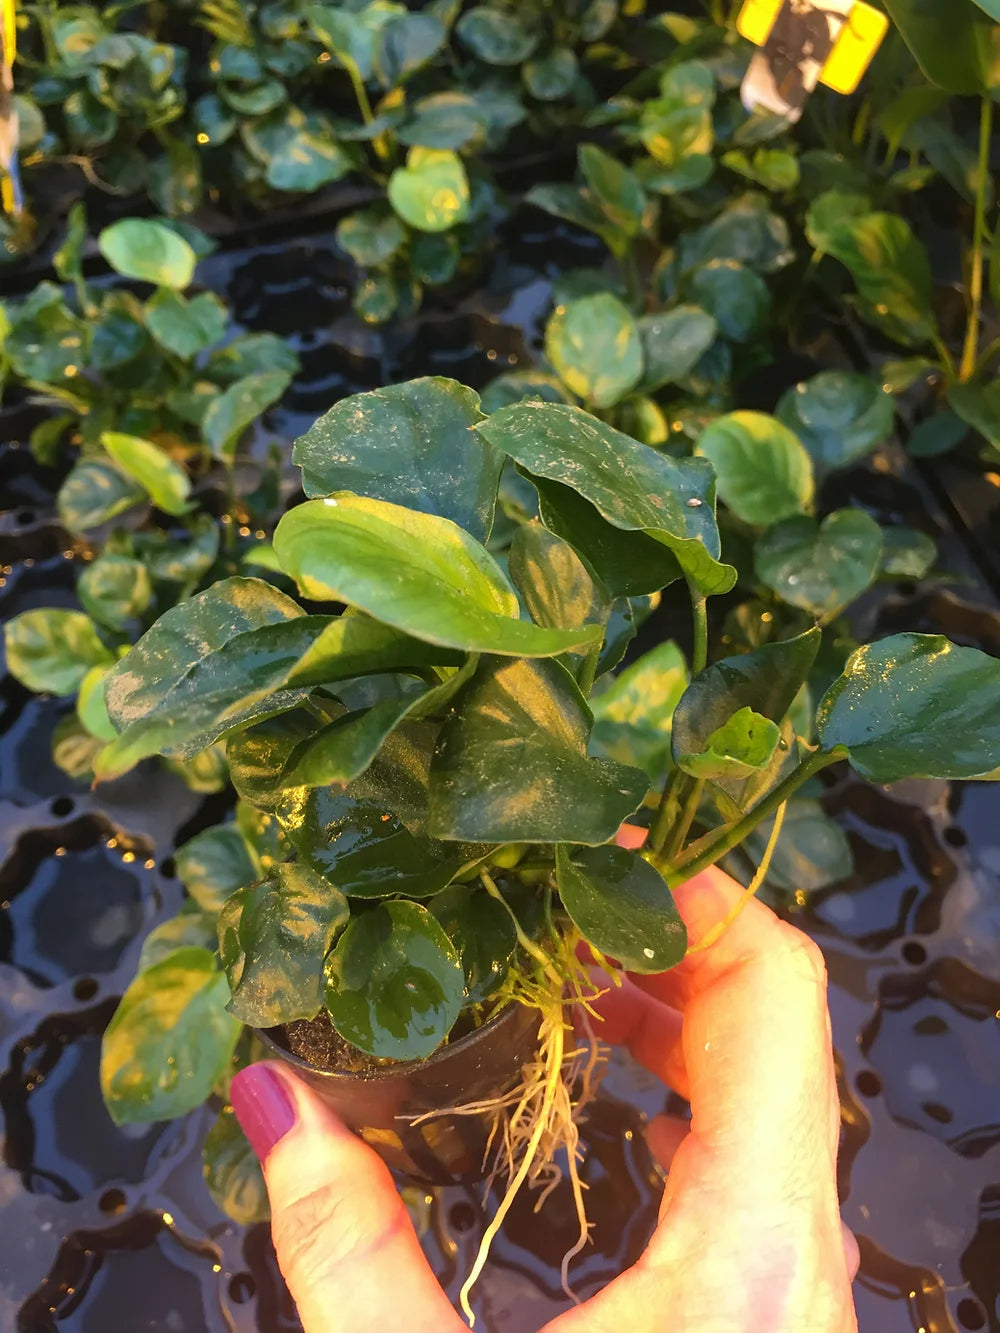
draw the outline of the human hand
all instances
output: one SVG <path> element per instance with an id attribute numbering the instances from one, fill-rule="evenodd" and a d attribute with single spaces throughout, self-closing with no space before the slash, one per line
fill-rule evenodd
<path id="1" fill-rule="evenodd" d="M 840 1225 L 835 1179 L 839 1121 L 822 958 L 815 944 L 752 900 L 718 941 L 663 975 L 629 979 L 600 999 L 601 1040 L 626 1044 L 641 1063 L 692 1102 L 691 1124 L 657 1116 L 648 1127 L 649 1147 L 669 1170 L 656 1231 L 640 1260 L 595 1297 L 545 1325 L 548 1333 L 811 1333 L 857 1333 L 850 1284 L 857 1267 L 857 1242 Z M 284 1067 L 263 1063 L 242 1072 L 233 1080 L 233 1106 L 265 1168 L 276 1254 L 307 1333 L 328 1333 L 333 1323 L 354 1333 L 379 1333 L 397 1326 L 409 1333 L 454 1333 L 466 1327 L 441 1290 L 424 1256 L 386 1166 Z M 742 889 L 716 868 L 679 887 L 675 897 L 694 943 L 727 914 Z"/>

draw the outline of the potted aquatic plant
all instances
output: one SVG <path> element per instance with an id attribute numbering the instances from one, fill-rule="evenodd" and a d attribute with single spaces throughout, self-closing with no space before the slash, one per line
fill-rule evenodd
<path id="1" fill-rule="evenodd" d="M 652 974 L 682 960 L 688 941 L 670 889 L 723 857 L 771 819 L 755 892 L 773 854 L 787 800 L 811 777 L 840 760 L 879 784 L 917 776 L 994 777 L 1000 764 L 1000 661 L 935 635 L 899 634 L 855 650 L 810 717 L 802 706 L 823 633 L 819 627 L 710 663 L 707 600 L 732 588 L 735 571 L 720 559 L 713 465 L 705 458 L 672 460 L 572 405 L 529 401 L 483 416 L 476 393 L 448 379 L 420 379 L 340 401 L 295 446 L 307 499 L 284 515 L 274 534 L 274 565 L 298 590 L 301 602 L 260 578 L 227 578 L 166 612 L 106 676 L 107 712 L 119 735 L 101 754 L 111 772 L 156 752 L 181 760 L 222 739 L 240 804 L 236 825 L 222 825 L 244 868 L 213 896 L 210 861 L 223 855 L 219 830 L 186 857 L 198 899 L 159 931 L 104 1038 L 102 1090 L 116 1121 L 156 1121 L 186 1112 L 225 1087 L 235 1063 L 277 1051 L 319 1088 L 388 1161 L 426 1180 L 497 1171 L 508 1181 L 484 1251 L 522 1185 L 551 1179 L 554 1155 L 563 1146 L 586 1240 L 575 1125 L 592 1067 L 573 1031 L 587 1026 L 592 960 Z M 676 582 L 690 590 L 693 644 L 686 664 L 672 645 L 653 650 L 615 681 L 613 672 L 649 599 Z M 225 1114 L 209 1137 L 208 1177 L 239 1215 L 251 1215 L 233 1116 Z M 540 497 L 543 523 L 505 501 L 502 555 L 489 550 L 502 471 L 516 469 Z M 649 827 L 641 850 L 616 843 L 623 821 Z"/>

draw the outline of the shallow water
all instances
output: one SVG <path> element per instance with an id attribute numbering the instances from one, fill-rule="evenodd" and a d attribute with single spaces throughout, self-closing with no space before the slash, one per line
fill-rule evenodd
<path id="1" fill-rule="evenodd" d="M 204 1111 L 167 1126 L 117 1129 L 101 1105 L 96 1080 L 100 1033 L 130 977 L 146 930 L 177 910 L 182 892 L 171 870 L 170 852 L 208 816 L 182 784 L 154 770 L 91 793 L 71 786 L 49 759 L 50 731 L 68 704 L 33 697 L 7 677 L 0 685 L 0 1095 L 5 1135 L 0 1195 L 0 1329 L 28 1333 L 292 1332 L 298 1327 L 262 1226 L 244 1233 L 218 1214 L 201 1181 L 199 1142 L 210 1117 Z M 851 880 L 785 909 L 820 942 L 827 957 L 843 1099 L 842 1193 L 845 1218 L 860 1237 L 863 1259 L 856 1297 L 862 1333 L 941 1333 L 1000 1328 L 1000 824 L 995 787 L 913 782 L 887 794 L 844 776 L 824 796 L 851 836 L 858 870 Z M 216 255 L 203 267 L 204 282 L 226 292 L 242 325 L 292 334 L 303 358 L 303 374 L 259 438 L 292 438 L 341 395 L 420 373 L 450 374 L 481 387 L 500 367 L 522 364 L 537 342 L 556 250 L 562 266 L 594 260 L 588 241 L 527 226 L 510 239 L 480 292 L 386 334 L 360 327 L 350 314 L 346 270 L 327 233 Z M 1000 653 L 1000 626 L 979 530 L 971 543 L 931 477 L 896 476 L 900 457 L 889 450 L 873 465 L 836 479 L 836 504 L 856 502 L 937 533 L 954 587 L 891 587 L 866 600 L 859 613 L 864 631 L 939 630 Z M 594 1244 L 573 1268 L 576 1288 L 586 1296 L 642 1251 L 655 1218 L 659 1181 L 643 1144 L 643 1120 L 665 1107 L 667 1091 L 616 1054 L 585 1127 Z M 0 463 L 7 513 L 0 518 L 3 613 L 71 601 L 74 561 L 51 517 L 58 471 L 39 471 L 19 444 L 31 413 L 11 408 L 0 419 L 8 439 Z M 569 1200 L 558 1191 L 539 1219 L 522 1202 L 498 1242 L 476 1299 L 486 1333 L 527 1333 L 564 1306 L 558 1263 L 576 1235 Z M 426 1245 L 448 1290 L 455 1295 L 482 1233 L 483 1211 L 475 1191 L 448 1190 L 428 1206 Z M 673 631 L 669 601 L 642 637 L 647 643 Z"/>

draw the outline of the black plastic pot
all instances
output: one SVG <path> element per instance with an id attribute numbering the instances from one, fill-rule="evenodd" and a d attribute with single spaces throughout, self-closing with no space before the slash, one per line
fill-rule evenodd
<path id="1" fill-rule="evenodd" d="M 444 1047 L 425 1060 L 395 1064 L 361 1074 L 320 1069 L 290 1051 L 281 1043 L 281 1028 L 260 1031 L 261 1039 L 329 1104 L 348 1125 L 378 1152 L 387 1165 L 423 1184 L 453 1184 L 484 1179 L 488 1169 L 487 1150 L 496 1119 L 495 1111 L 476 1114 L 448 1114 L 449 1109 L 503 1097 L 519 1084 L 522 1065 L 535 1055 L 540 1018 L 536 1010 L 514 1003 L 478 1030 Z"/>

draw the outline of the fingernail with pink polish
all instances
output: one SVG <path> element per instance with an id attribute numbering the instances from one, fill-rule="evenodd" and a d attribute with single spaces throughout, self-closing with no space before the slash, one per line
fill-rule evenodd
<path id="1" fill-rule="evenodd" d="M 263 1163 L 274 1146 L 295 1125 L 296 1115 L 293 1101 L 279 1076 L 265 1064 L 254 1064 L 240 1071 L 232 1080 L 230 1097 L 237 1119 L 259 1160 Z"/>

